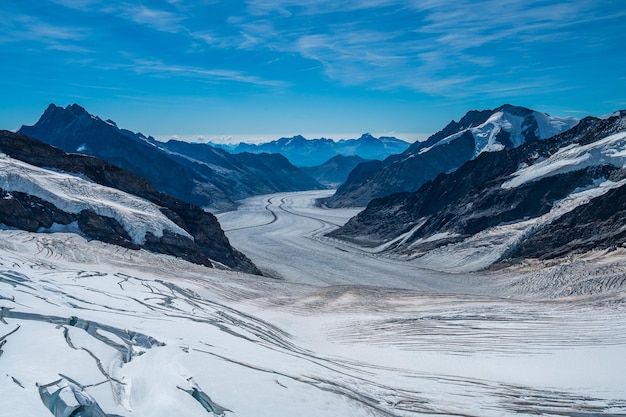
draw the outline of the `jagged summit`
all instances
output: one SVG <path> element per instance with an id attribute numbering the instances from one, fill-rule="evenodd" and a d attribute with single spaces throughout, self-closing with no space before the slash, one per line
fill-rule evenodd
<path id="1" fill-rule="evenodd" d="M 285 158 L 265 155 L 239 156 L 201 144 L 162 143 L 149 136 L 119 128 L 115 122 L 92 115 L 76 103 L 63 108 L 51 103 L 35 125 L 23 127 L 18 131 L 69 152 L 77 152 L 100 157 L 147 179 L 159 190 L 186 201 L 214 210 L 226 210 L 236 207 L 235 201 L 254 195 L 285 191 L 297 191 L 323 188 L 320 184 L 288 162 Z"/>

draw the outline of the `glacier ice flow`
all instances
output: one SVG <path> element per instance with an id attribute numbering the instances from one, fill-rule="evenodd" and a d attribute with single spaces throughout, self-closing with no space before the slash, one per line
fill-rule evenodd
<path id="1" fill-rule="evenodd" d="M 50 417 L 54 414 L 41 398 L 58 393 L 65 411 L 95 405 L 107 416 L 311 416 L 329 415 L 372 416 L 470 415 L 491 416 L 548 415 L 626 415 L 626 309 L 624 304 L 626 255 L 618 251 L 602 256 L 573 259 L 569 265 L 475 274 L 448 274 L 418 269 L 411 265 L 321 237 L 323 232 L 345 222 L 354 212 L 319 209 L 312 204 L 320 192 L 265 196 L 243 203 L 240 212 L 219 215 L 233 242 L 249 242 L 243 248 L 259 264 L 275 273 L 274 279 L 206 268 L 171 257 L 142 251 L 131 251 L 66 233 L 40 234 L 0 229 L 0 351 L 0 414 Z M 574 285 L 582 291 L 567 292 Z"/>

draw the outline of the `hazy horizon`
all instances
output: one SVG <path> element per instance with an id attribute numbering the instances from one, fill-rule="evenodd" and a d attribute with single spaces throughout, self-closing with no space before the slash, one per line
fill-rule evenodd
<path id="1" fill-rule="evenodd" d="M 171 135 L 158 135 L 153 137 L 158 140 L 164 142 L 171 139 L 197 143 L 207 143 L 222 144 L 226 145 L 244 143 L 257 144 L 271 142 L 283 138 L 289 138 L 300 135 L 308 140 L 321 139 L 331 139 L 335 141 L 354 139 L 358 139 L 364 134 L 368 133 L 377 138 L 384 137 L 394 137 L 409 143 L 424 140 L 433 133 L 376 132 L 346 133 L 295 133 L 291 132 L 283 134 L 272 133 L 262 134 L 239 134 L 233 135 L 221 134 Z"/>

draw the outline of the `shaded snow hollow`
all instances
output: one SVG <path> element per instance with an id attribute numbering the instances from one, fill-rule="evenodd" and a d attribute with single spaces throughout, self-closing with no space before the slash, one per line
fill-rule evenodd
<path id="1" fill-rule="evenodd" d="M 163 230 L 168 230 L 174 233 L 193 239 L 187 232 L 162 214 L 158 207 L 148 201 L 116 189 L 103 186 L 73 175 L 39 168 L 3 155 L 0 158 L 0 188 L 6 191 L 20 192 L 32 195 L 49 202 L 65 212 L 76 214 L 84 210 L 91 210 L 99 215 L 113 218 L 121 224 L 135 243 L 141 245 L 145 243 L 145 235 L 149 232 L 158 237 L 163 236 Z"/>

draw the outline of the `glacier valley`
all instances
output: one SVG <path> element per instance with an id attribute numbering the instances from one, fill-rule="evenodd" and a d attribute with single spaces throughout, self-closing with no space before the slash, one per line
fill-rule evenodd
<path id="1" fill-rule="evenodd" d="M 231 243 L 251 258 L 266 276 L 262 277 L 201 266 L 165 255 L 126 249 L 64 233 L 41 234 L 0 229 L 0 416 L 241 416 L 514 416 L 525 415 L 626 416 L 626 253 L 621 249 L 572 257 L 566 263 L 526 264 L 499 270 L 450 273 L 322 236 L 358 213 L 356 209 L 325 209 L 314 206 L 315 199 L 331 196 L 331 190 L 257 196 L 244 201 L 238 210 L 217 216 Z"/>

